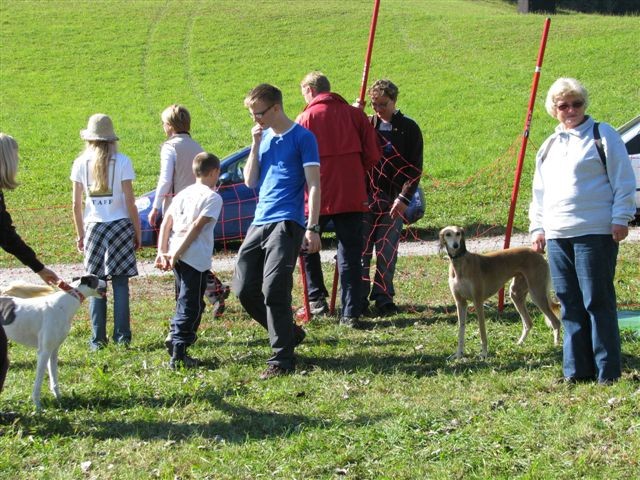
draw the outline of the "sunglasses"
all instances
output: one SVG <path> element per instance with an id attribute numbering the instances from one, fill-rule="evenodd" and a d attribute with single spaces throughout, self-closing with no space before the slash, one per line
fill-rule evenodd
<path id="1" fill-rule="evenodd" d="M 579 109 L 583 107 L 585 103 L 584 101 L 573 101 L 575 102 L 557 104 L 556 106 L 557 110 L 562 111 L 566 111 L 570 108 L 574 109 L 575 110 Z"/>

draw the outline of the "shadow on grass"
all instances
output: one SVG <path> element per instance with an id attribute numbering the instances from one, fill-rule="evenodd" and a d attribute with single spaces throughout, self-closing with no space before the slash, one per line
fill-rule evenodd
<path id="1" fill-rule="evenodd" d="M 224 400 L 220 393 L 198 394 L 198 400 L 208 402 L 216 413 L 226 417 L 225 419 L 202 422 L 159 420 L 154 418 L 127 420 L 126 414 L 120 419 L 102 420 L 98 412 L 80 425 L 76 422 L 72 422 L 73 415 L 25 415 L 13 412 L 6 415 L 7 422 L 19 427 L 30 435 L 48 438 L 52 435 L 74 437 L 80 435 L 102 440 L 117 438 L 134 438 L 147 441 L 152 440 L 193 441 L 193 437 L 201 437 L 208 441 L 232 443 L 244 443 L 248 440 L 258 440 L 296 435 L 303 428 L 321 428 L 327 426 L 327 419 L 309 415 L 281 413 L 272 411 L 258 410 L 232 404 Z M 103 410 L 126 409 L 141 406 L 152 408 L 177 408 L 191 404 L 194 398 L 184 393 L 162 398 L 92 398 L 79 396 L 63 399 L 57 407 L 68 411 L 86 409 Z M 346 426 L 357 427 L 374 423 L 383 418 L 370 415 L 360 415 L 348 422 Z"/>

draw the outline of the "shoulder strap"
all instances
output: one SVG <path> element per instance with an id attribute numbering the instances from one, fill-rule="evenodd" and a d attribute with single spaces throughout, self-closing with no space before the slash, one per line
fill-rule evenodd
<path id="1" fill-rule="evenodd" d="M 601 137 L 599 130 L 599 122 L 595 122 L 593 128 L 594 142 L 606 173 L 607 168 L 606 161 L 606 156 Z M 541 164 L 545 160 L 548 153 L 556 137 L 554 135 L 549 141 L 542 155 L 541 160 Z"/>
<path id="2" fill-rule="evenodd" d="M 541 157 L 541 164 L 544 162 L 548 154 L 550 149 L 556 138 L 556 136 L 555 135 L 551 137 L 551 138 L 547 144 L 545 149 Z"/>
<path id="3" fill-rule="evenodd" d="M 594 143 L 599 155 L 606 173 L 607 170 L 606 157 L 604 148 L 602 142 L 599 130 L 599 122 L 595 122 L 593 127 Z"/>

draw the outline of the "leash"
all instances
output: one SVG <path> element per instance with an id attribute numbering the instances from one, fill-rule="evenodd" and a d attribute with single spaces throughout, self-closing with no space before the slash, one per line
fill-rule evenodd
<path id="1" fill-rule="evenodd" d="M 86 297 L 79 291 L 71 286 L 63 280 L 59 280 L 57 287 L 76 298 L 81 304 L 85 299 Z"/>

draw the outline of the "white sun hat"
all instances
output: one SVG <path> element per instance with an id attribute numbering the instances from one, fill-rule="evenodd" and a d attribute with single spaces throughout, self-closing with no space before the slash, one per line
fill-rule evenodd
<path id="1" fill-rule="evenodd" d="M 88 124 L 86 129 L 80 131 L 80 136 L 83 140 L 90 141 L 116 141 L 118 138 L 115 133 L 112 121 L 108 115 L 98 113 L 93 115 L 89 119 Z"/>

